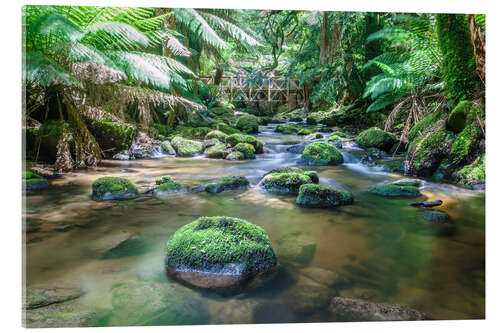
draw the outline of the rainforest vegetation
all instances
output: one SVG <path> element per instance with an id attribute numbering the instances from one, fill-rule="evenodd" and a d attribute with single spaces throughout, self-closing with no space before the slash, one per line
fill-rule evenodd
<path id="1" fill-rule="evenodd" d="M 452 319 L 484 318 L 485 71 L 485 14 L 430 14 L 315 11 L 66 6 L 24 6 L 23 11 L 23 175 L 27 286 L 27 325 L 32 327 L 389 320 Z M 78 287 L 35 289 L 33 285 L 65 286 L 69 280 Z M 245 297 L 230 296 L 244 291 Z M 219 296 L 206 296 L 207 290 Z"/>

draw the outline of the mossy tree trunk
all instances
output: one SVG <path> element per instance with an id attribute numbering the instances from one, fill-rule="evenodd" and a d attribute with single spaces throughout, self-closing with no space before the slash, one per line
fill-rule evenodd
<path id="1" fill-rule="evenodd" d="M 443 56 L 443 61 L 441 65 L 441 70 L 446 87 L 448 97 L 456 104 L 458 101 L 471 99 L 475 95 L 477 84 L 477 78 L 474 71 L 476 67 L 469 27 L 466 15 L 460 14 L 437 14 L 437 27 L 439 43 Z"/>

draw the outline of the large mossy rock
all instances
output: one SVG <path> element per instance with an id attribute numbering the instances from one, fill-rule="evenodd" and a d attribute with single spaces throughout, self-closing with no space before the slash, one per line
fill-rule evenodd
<path id="1" fill-rule="evenodd" d="M 46 179 L 30 171 L 26 171 L 22 173 L 22 188 L 27 191 L 32 190 L 40 189 L 48 187 L 49 185 Z"/>
<path id="2" fill-rule="evenodd" d="M 255 149 L 251 144 L 245 143 L 238 143 L 233 149 L 242 153 L 243 154 L 245 159 L 255 159 Z"/>
<path id="3" fill-rule="evenodd" d="M 311 179 L 312 183 L 317 184 L 319 183 L 319 177 L 317 171 L 311 170 L 305 170 L 298 167 L 283 167 L 279 168 L 273 169 L 272 170 L 268 172 L 263 176 L 265 176 L 269 174 L 288 173 L 295 173 L 302 174 L 307 176 Z"/>
<path id="4" fill-rule="evenodd" d="M 111 291 L 112 317 L 112 324 L 119 326 L 133 326 L 137 325 L 144 326 L 160 325 L 203 324 L 207 322 L 209 317 L 206 305 L 197 297 L 195 293 L 184 287 L 171 283 L 133 281 L 119 284 L 112 287 Z"/>
<path id="5" fill-rule="evenodd" d="M 454 181 L 460 184 L 469 186 L 480 189 L 484 188 L 485 181 L 486 176 L 485 171 L 485 155 L 479 157 L 473 162 L 459 169 L 453 173 L 452 178 Z"/>
<path id="6" fill-rule="evenodd" d="M 387 304 L 375 303 L 364 300 L 345 297 L 334 297 L 331 302 L 328 308 L 328 312 L 331 313 L 331 319 L 334 321 L 357 322 L 368 321 L 400 321 L 423 320 L 433 319 L 424 313 L 405 307 Z"/>
<path id="7" fill-rule="evenodd" d="M 343 157 L 339 150 L 333 145 L 326 142 L 315 142 L 306 146 L 302 154 L 302 159 L 305 164 L 312 165 L 337 165 L 343 163 L 344 161 Z"/>
<path id="8" fill-rule="evenodd" d="M 275 131 L 276 132 L 284 134 L 294 134 L 298 132 L 299 131 L 297 127 L 289 124 L 280 124 L 276 126 Z"/>
<path id="9" fill-rule="evenodd" d="M 185 194 L 191 192 L 188 186 L 174 181 L 170 176 L 165 176 L 156 180 L 157 187 L 153 190 L 153 194 L 158 197 L 170 195 L 175 194 Z"/>
<path id="10" fill-rule="evenodd" d="M 370 189 L 370 192 L 377 195 L 387 197 L 416 197 L 421 195 L 420 191 L 419 191 L 418 187 L 420 183 L 416 182 L 407 181 L 409 182 L 399 181 L 385 184 L 380 184 L 375 186 Z"/>
<path id="11" fill-rule="evenodd" d="M 231 135 L 227 136 L 225 141 L 228 146 L 233 147 L 241 143 L 245 143 L 250 144 L 254 147 L 255 151 L 254 153 L 258 154 L 263 153 L 263 149 L 264 143 L 261 141 L 250 135 L 248 135 L 236 133 Z"/>
<path id="12" fill-rule="evenodd" d="M 178 156 L 185 157 L 191 157 L 196 154 L 201 153 L 203 150 L 203 146 L 201 142 L 186 139 L 176 136 L 178 137 L 173 138 L 171 142 L 172 145 L 176 151 Z"/>
<path id="13" fill-rule="evenodd" d="M 208 158 L 224 159 L 228 154 L 228 152 L 226 149 L 226 145 L 222 143 L 220 143 L 211 146 L 205 149 L 204 154 L 206 154 Z"/>
<path id="14" fill-rule="evenodd" d="M 227 176 L 225 177 L 221 177 L 211 181 L 205 186 L 205 191 L 212 193 L 219 193 L 225 190 L 233 190 L 244 189 L 249 186 L 249 181 L 243 176 Z"/>
<path id="15" fill-rule="evenodd" d="M 268 192 L 278 194 L 290 194 L 294 195 L 298 194 L 300 186 L 307 184 L 312 184 L 314 183 L 313 179 L 317 178 L 317 174 L 312 174 L 306 175 L 301 169 L 301 172 L 272 172 L 264 176 L 264 177 L 260 183 L 261 187 Z"/>
<path id="16" fill-rule="evenodd" d="M 385 151 L 389 151 L 396 142 L 397 141 L 395 135 L 384 131 L 376 127 L 372 127 L 362 132 L 357 136 L 356 140 L 359 146 L 365 148 L 377 148 Z"/>
<path id="17" fill-rule="evenodd" d="M 216 126 L 216 129 L 228 135 L 234 134 L 236 133 L 240 133 L 240 130 L 237 129 L 223 122 L 219 122 Z"/>
<path id="18" fill-rule="evenodd" d="M 299 194 L 296 200 L 296 203 L 301 206 L 310 207 L 316 207 L 323 208 L 336 207 L 342 205 L 348 205 L 353 203 L 353 198 L 352 194 L 346 191 L 332 188 L 330 187 L 314 184 L 306 184 L 299 187 Z"/>
<path id="19" fill-rule="evenodd" d="M 99 201 L 118 200 L 122 200 L 129 199 L 137 197 L 138 193 L 136 186 L 129 180 L 124 178 L 116 177 L 101 177 L 94 181 L 92 185 L 92 196 L 94 200 Z"/>
<path id="20" fill-rule="evenodd" d="M 258 133 L 258 128 L 259 124 L 258 119 L 255 115 L 245 114 L 238 118 L 237 122 L 236 123 L 236 128 L 237 128 L 243 132 L 248 134 L 253 133 Z"/>
<path id="21" fill-rule="evenodd" d="M 196 287 L 213 289 L 225 292 L 237 290 L 250 283 L 257 284 L 263 281 L 273 270 L 278 264 L 272 245 L 266 233 L 262 228 L 242 219 L 222 216 L 202 217 L 178 229 L 166 244 L 166 266 L 168 275 Z"/>
<path id="22" fill-rule="evenodd" d="M 228 135 L 223 132 L 218 130 L 215 130 L 210 132 L 205 136 L 205 140 L 216 139 L 220 141 L 221 142 L 225 142 L 226 138 Z"/>
<path id="23" fill-rule="evenodd" d="M 424 137 L 417 138 L 410 144 L 409 149 L 411 158 L 410 161 L 412 162 L 411 167 L 412 173 L 418 176 L 431 177 L 437 169 L 442 161 L 450 154 L 450 150 L 453 143 L 454 137 L 453 133 L 445 130 L 444 126 L 440 129 L 429 133 Z"/>
<path id="24" fill-rule="evenodd" d="M 108 150 L 113 149 L 114 153 L 129 149 L 137 134 L 137 130 L 132 125 L 128 124 L 101 120 L 102 121 L 92 122 L 89 127 L 97 142 L 102 150 Z"/>

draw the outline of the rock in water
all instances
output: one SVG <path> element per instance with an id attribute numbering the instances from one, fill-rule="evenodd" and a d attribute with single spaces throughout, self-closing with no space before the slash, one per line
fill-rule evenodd
<path id="1" fill-rule="evenodd" d="M 201 217 L 177 230 L 166 245 L 166 273 L 173 278 L 197 287 L 211 289 L 224 293 L 235 292 L 248 285 L 258 285 L 271 275 L 278 264 L 271 242 L 263 229 L 245 220 L 231 217 L 217 216 L 213 217 Z"/>
<path id="2" fill-rule="evenodd" d="M 388 152 L 397 140 L 393 134 L 386 132 L 376 127 L 372 127 L 360 133 L 356 139 L 359 146 L 365 148 L 377 148 Z"/>
<path id="3" fill-rule="evenodd" d="M 86 293 L 83 289 L 77 288 L 53 287 L 46 288 L 27 288 L 24 296 L 23 309 L 33 309 L 47 306 L 56 303 L 60 303 L 78 298 L 82 296 Z"/>
<path id="4" fill-rule="evenodd" d="M 441 200 L 434 200 L 436 201 L 423 202 L 419 202 L 409 203 L 408 206 L 421 207 L 432 207 L 441 205 L 444 202 Z"/>
<path id="5" fill-rule="evenodd" d="M 113 309 L 113 316 L 117 325 L 123 326 L 138 325 L 146 326 L 155 325 L 203 324 L 207 322 L 208 316 L 206 306 L 198 299 L 194 293 L 184 287 L 169 283 L 159 283 L 150 281 L 144 282 L 137 281 L 115 285 L 111 290 L 112 294 L 111 302 Z"/>
<path id="6" fill-rule="evenodd" d="M 377 195 L 388 197 L 413 197 L 422 196 L 417 186 L 421 183 L 416 181 L 415 182 L 411 181 L 397 181 L 392 183 L 380 184 L 375 186 L 370 189 L 370 192 Z"/>
<path id="7" fill-rule="evenodd" d="M 437 210 L 426 210 L 428 211 L 424 211 L 423 218 L 424 216 L 424 219 L 432 221 L 445 221 L 449 219 L 449 217 L 447 213 Z"/>
<path id="8" fill-rule="evenodd" d="M 26 171 L 22 173 L 22 181 L 23 189 L 26 190 L 33 190 L 45 188 L 49 186 L 49 185 L 46 179 L 41 177 L 38 175 L 30 171 Z"/>
<path id="9" fill-rule="evenodd" d="M 219 193 L 225 190 L 233 190 L 244 189 L 249 186 L 249 181 L 243 176 L 226 176 L 228 177 L 223 177 L 215 179 L 205 186 L 205 191 L 212 193 Z"/>
<path id="10" fill-rule="evenodd" d="M 334 321 L 358 322 L 361 321 L 399 321 L 422 320 L 427 320 L 432 319 L 426 314 L 409 308 L 379 303 L 375 303 L 359 299 L 355 299 L 346 297 L 334 297 L 331 302 L 328 309 L 331 314 Z"/>
<path id="11" fill-rule="evenodd" d="M 136 186 L 129 180 L 124 178 L 116 177 L 101 177 L 94 181 L 92 185 L 92 198 L 97 201 L 118 200 L 131 199 L 137 197 L 138 193 Z"/>
<path id="12" fill-rule="evenodd" d="M 312 207 L 318 207 L 323 208 L 336 207 L 342 205 L 348 205 L 353 203 L 353 198 L 352 194 L 344 190 L 340 190 L 325 186 L 314 184 L 306 184 L 299 187 L 299 194 L 296 200 L 296 203 L 301 206 Z"/>
<path id="13" fill-rule="evenodd" d="M 202 143 L 192 140 L 185 139 L 177 136 L 172 139 L 171 144 L 176 151 L 178 156 L 185 157 L 190 157 L 194 155 L 202 152 L 203 148 L 203 147 Z"/>
<path id="14" fill-rule="evenodd" d="M 305 184 L 317 184 L 319 181 L 319 177 L 316 171 L 306 171 L 296 167 L 286 167 L 274 169 L 267 173 L 259 184 L 267 192 L 279 194 L 298 194 L 300 187 Z"/>
<path id="15" fill-rule="evenodd" d="M 343 157 L 339 150 L 333 145 L 326 142 L 320 141 L 322 142 L 314 142 L 306 146 L 302 154 L 302 160 L 305 164 L 310 165 L 337 165 L 343 163 L 344 161 Z"/>

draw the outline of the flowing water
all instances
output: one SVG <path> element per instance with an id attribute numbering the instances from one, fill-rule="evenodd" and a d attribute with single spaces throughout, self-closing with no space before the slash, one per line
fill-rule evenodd
<path id="1" fill-rule="evenodd" d="M 113 308 L 110 289 L 116 284 L 139 280 L 154 283 L 175 284 L 180 292 L 187 288 L 167 278 L 164 272 L 164 245 L 171 235 L 181 226 L 201 216 L 225 215 L 242 218 L 261 226 L 268 233 L 278 257 L 294 244 L 315 244 L 314 256 L 307 261 L 280 260 L 281 270 L 274 280 L 257 289 L 250 289 L 238 295 L 224 296 L 191 289 L 188 295 L 197 301 L 207 313 L 207 324 L 239 323 L 329 321 L 328 314 L 321 310 L 327 306 L 320 297 L 291 298 L 292 290 L 315 283 L 304 273 L 314 267 L 338 273 L 349 281 L 342 286 L 327 287 L 326 293 L 404 305 L 423 311 L 437 319 L 485 318 L 485 191 L 470 191 L 451 185 L 426 181 L 420 191 L 429 200 L 441 199 L 445 202 L 439 209 L 448 213 L 457 228 L 455 234 L 445 237 L 437 236 L 424 227 L 421 209 L 406 206 L 415 199 L 388 199 L 369 194 L 367 189 L 378 183 L 403 177 L 360 164 L 356 154 L 360 149 L 347 142 L 343 151 L 346 163 L 339 166 L 317 167 L 321 183 L 350 191 L 355 197 L 355 204 L 334 209 L 312 209 L 298 207 L 292 197 L 262 193 L 256 186 L 263 174 L 274 168 L 298 164 L 300 155 L 286 152 L 286 148 L 304 139 L 297 136 L 273 133 L 274 125 L 262 127 L 258 137 L 265 142 L 266 152 L 249 161 L 210 160 L 202 157 L 188 158 L 161 157 L 156 159 L 128 161 L 104 161 L 94 170 L 74 172 L 52 181 L 50 188 L 27 194 L 25 204 L 26 224 L 35 231 L 25 234 L 25 279 L 28 287 L 47 286 L 79 286 L 89 291 L 81 300 L 82 306 L 107 314 L 101 325 L 124 325 L 112 315 L 124 309 Z M 226 191 L 219 194 L 197 193 L 167 197 L 161 200 L 145 194 L 136 200 L 108 203 L 97 203 L 91 200 L 91 183 L 100 176 L 119 176 L 128 178 L 141 187 L 151 186 L 160 175 L 170 175 L 183 184 L 196 185 L 216 177 L 236 174 L 246 176 L 253 185 L 249 190 Z M 123 258 L 101 259 L 102 251 L 125 233 L 138 234 L 148 245 L 148 249 Z M 294 311 L 301 301 L 317 311 L 310 314 Z"/>

